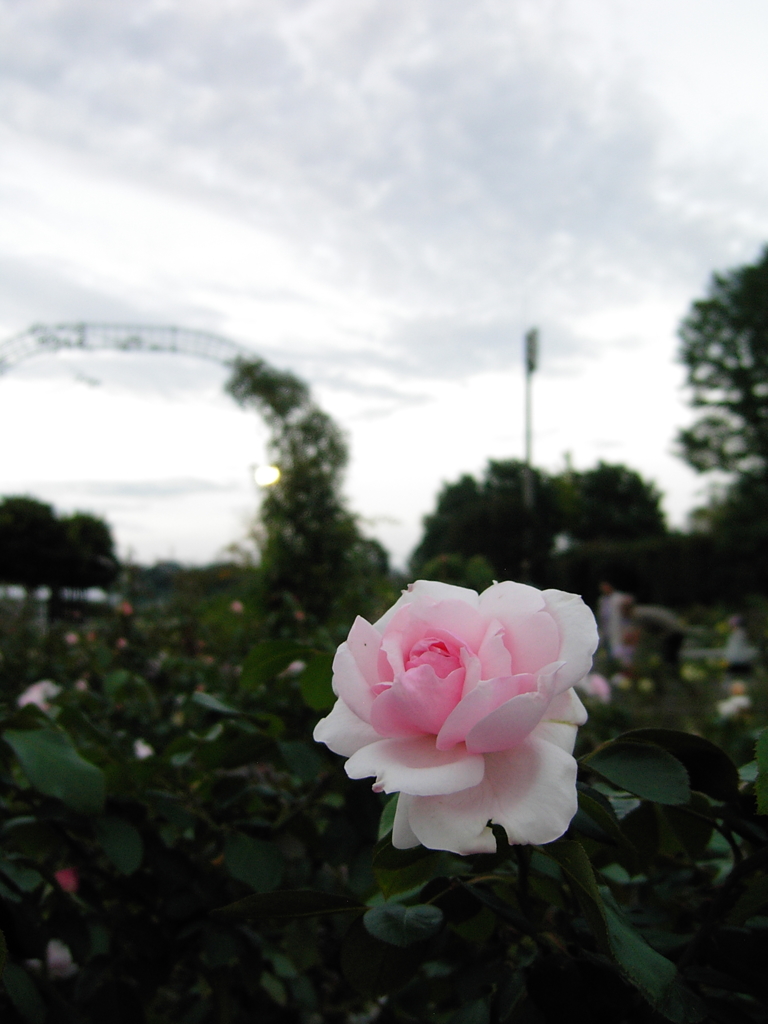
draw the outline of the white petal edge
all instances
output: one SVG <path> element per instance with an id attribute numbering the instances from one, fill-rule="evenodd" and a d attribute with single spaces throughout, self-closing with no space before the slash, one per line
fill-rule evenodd
<path id="1" fill-rule="evenodd" d="M 345 771 L 350 778 L 357 779 L 375 776 L 374 791 L 389 793 L 398 792 L 417 796 L 428 796 L 452 793 L 475 787 L 481 782 L 485 769 L 484 755 L 470 755 L 462 745 L 447 751 L 437 751 L 433 735 L 415 738 L 384 739 L 359 749 L 345 764 Z"/>
<path id="2" fill-rule="evenodd" d="M 349 757 L 363 747 L 380 740 L 381 736 L 366 722 L 359 717 L 343 700 L 339 699 L 327 716 L 318 722 L 313 732 L 313 739 L 326 745 L 335 753 Z"/>
<path id="3" fill-rule="evenodd" d="M 378 620 L 373 625 L 379 632 L 383 632 L 388 623 L 403 606 L 423 598 L 427 598 L 432 601 L 457 600 L 465 602 L 475 609 L 479 607 L 479 598 L 477 592 L 470 589 L 436 581 L 417 580 L 409 586 L 391 608 Z"/>
<path id="4" fill-rule="evenodd" d="M 410 849 L 420 845 L 420 841 L 413 831 L 410 826 L 408 815 L 409 804 L 414 798 L 406 794 L 401 793 L 398 798 L 392 832 L 392 845 L 398 849 Z"/>
<path id="5" fill-rule="evenodd" d="M 598 644 L 598 634 L 596 621 L 593 613 L 580 596 L 552 589 L 542 592 L 548 610 L 557 624 L 560 633 L 561 643 L 558 659 L 566 663 L 557 674 L 557 686 L 560 692 L 580 681 L 591 669 L 593 656 Z"/>
<path id="6" fill-rule="evenodd" d="M 483 782 L 475 788 L 449 795 L 413 798 L 408 809 L 410 827 L 424 846 L 465 855 L 495 851 L 495 841 L 486 823 L 491 821 L 502 825 L 511 844 L 544 844 L 559 838 L 566 830 L 577 808 L 576 778 L 577 768 L 575 760 L 559 746 L 532 735 L 513 750 L 486 755 L 486 772 Z"/>

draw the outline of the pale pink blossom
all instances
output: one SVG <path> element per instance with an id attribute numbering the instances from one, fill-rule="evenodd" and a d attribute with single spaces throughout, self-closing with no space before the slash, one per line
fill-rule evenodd
<path id="1" fill-rule="evenodd" d="M 464 854 L 495 852 L 496 844 L 489 822 L 503 826 L 511 843 L 546 844 L 563 834 L 576 810 L 576 761 L 571 757 L 578 725 L 586 721 L 586 713 L 573 688 L 588 674 L 598 639 L 594 616 L 579 597 L 554 590 L 543 591 L 513 582 L 496 583 L 483 593 L 441 583 L 418 580 L 374 626 L 358 616 L 333 662 L 333 687 L 338 699 L 330 714 L 318 723 L 313 736 L 347 758 L 346 772 L 353 779 L 375 776 L 374 791 L 400 794 L 392 834 L 393 846 L 403 849 L 419 845 Z"/>
<path id="2" fill-rule="evenodd" d="M 54 698 L 61 692 L 61 688 L 51 680 L 40 680 L 27 688 L 17 699 L 17 706 L 22 707 L 29 704 L 34 704 L 42 710 L 47 712 L 50 708 L 50 701 Z"/>
<path id="3" fill-rule="evenodd" d="M 137 759 L 142 760 L 147 758 L 153 756 L 155 752 L 153 747 L 142 739 L 138 737 L 134 742 L 133 747 L 134 755 Z"/>
<path id="4" fill-rule="evenodd" d="M 603 703 L 610 703 L 612 694 L 610 683 L 601 675 L 597 673 L 590 673 L 580 682 L 576 684 L 577 688 L 590 697 L 595 698 Z"/>
<path id="5" fill-rule="evenodd" d="M 128 640 L 123 637 L 119 637 L 116 642 L 116 646 L 118 650 L 124 650 L 128 645 Z"/>
<path id="6" fill-rule="evenodd" d="M 230 610 L 234 613 L 238 614 L 242 614 L 244 610 L 244 606 L 242 602 L 238 600 L 233 600 L 230 605 Z"/>
<path id="7" fill-rule="evenodd" d="M 79 635 L 74 632 L 67 632 L 64 638 L 66 643 L 71 646 L 76 645 L 79 641 Z"/>
<path id="8" fill-rule="evenodd" d="M 117 609 L 119 613 L 125 616 L 130 616 L 134 614 L 134 609 L 130 602 L 126 600 L 122 601 Z"/>
<path id="9" fill-rule="evenodd" d="M 76 681 L 74 685 L 75 689 L 79 692 L 85 692 L 89 689 L 87 680 L 81 678 Z"/>
<path id="10" fill-rule="evenodd" d="M 46 949 L 45 964 L 48 977 L 53 980 L 66 980 L 78 972 L 78 966 L 74 963 L 70 949 L 60 939 L 51 939 L 48 943 Z M 26 966 L 32 970 L 38 972 L 42 970 L 43 965 L 40 959 L 33 958 L 25 961 Z"/>

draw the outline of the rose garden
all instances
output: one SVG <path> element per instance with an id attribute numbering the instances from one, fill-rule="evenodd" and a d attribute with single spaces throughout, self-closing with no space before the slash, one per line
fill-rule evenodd
<path id="1" fill-rule="evenodd" d="M 695 399 L 709 411 L 679 438 L 680 451 L 694 466 L 731 473 L 730 488 L 702 510 L 690 532 L 667 531 L 655 489 L 627 467 L 604 465 L 579 473 L 534 473 L 535 505 L 524 501 L 525 466 L 492 461 L 483 477 L 445 485 L 406 575 L 390 570 L 383 548 L 363 535 L 339 493 L 347 451 L 343 436 L 298 379 L 255 360 L 234 365 L 228 391 L 267 421 L 281 478 L 261 502 L 258 555 L 201 568 L 117 566 L 108 526 L 87 515 L 64 517 L 32 498 L 0 501 L 0 750 L 0 922 L 3 964 L 0 1019 L 33 1024 L 237 1024 L 241 1022 L 511 1024 L 546 1022 L 755 1022 L 768 1020 L 768 704 L 768 571 L 764 499 L 767 494 L 768 253 L 759 264 L 715 278 L 708 298 L 695 304 L 680 333 Z M 82 597 L 94 585 L 108 595 L 100 604 Z"/>

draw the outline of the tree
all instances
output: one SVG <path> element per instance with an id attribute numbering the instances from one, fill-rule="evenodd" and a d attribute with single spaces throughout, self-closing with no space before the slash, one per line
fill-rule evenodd
<path id="1" fill-rule="evenodd" d="M 237 360 L 226 388 L 239 404 L 257 408 L 272 429 L 271 454 L 280 470 L 280 479 L 264 496 L 260 517 L 264 538 L 261 548 L 261 562 L 273 635 L 296 629 L 297 619 L 311 625 L 326 625 L 344 600 L 346 592 L 387 555 L 379 545 L 375 551 L 358 530 L 356 519 L 347 508 L 340 489 L 348 457 L 347 443 L 338 425 L 312 402 L 308 387 L 290 373 L 273 369 L 260 359 Z"/>
<path id="2" fill-rule="evenodd" d="M 21 585 L 29 589 L 44 585 L 52 588 L 52 606 L 57 603 L 57 592 L 63 588 L 84 589 L 94 586 L 107 587 L 114 581 L 119 570 L 110 529 L 103 520 L 85 513 L 76 513 L 67 517 L 57 517 L 51 506 L 28 497 L 12 496 L 0 500 L 0 581 Z"/>
<path id="3" fill-rule="evenodd" d="M 715 469 L 768 476 L 768 250 L 767 246 L 757 264 L 739 267 L 724 274 L 713 274 L 707 298 L 695 302 L 680 329 L 681 345 L 680 356 L 687 369 L 687 381 L 692 390 L 692 406 L 708 411 L 689 428 L 679 432 L 678 439 L 682 455 L 700 473 Z"/>
<path id="4" fill-rule="evenodd" d="M 445 485 L 439 495 L 435 512 L 424 519 L 424 534 L 411 559 L 412 572 L 419 574 L 430 561 L 443 555 L 459 555 L 466 559 L 481 555 L 489 562 L 498 579 L 520 579 L 529 576 L 541 582 L 557 534 L 562 530 L 562 517 L 555 488 L 550 478 L 541 471 L 533 470 L 535 500 L 533 509 L 527 508 L 524 499 L 524 463 L 512 460 L 496 461 L 490 460 L 480 481 L 469 475 L 464 475 L 455 483 Z"/>
<path id="5" fill-rule="evenodd" d="M 653 484 L 643 479 L 639 473 L 621 464 L 609 464 L 601 461 L 592 469 L 580 472 L 569 471 L 556 478 L 563 518 L 563 530 L 573 541 L 630 541 L 663 535 L 666 531 L 664 514 L 660 507 L 661 495 Z"/>

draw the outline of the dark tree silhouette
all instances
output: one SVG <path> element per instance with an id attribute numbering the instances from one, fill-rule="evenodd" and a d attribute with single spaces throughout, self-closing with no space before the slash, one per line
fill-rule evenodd
<path id="1" fill-rule="evenodd" d="M 563 514 L 563 529 L 573 541 L 628 541 L 659 536 L 666 532 L 665 518 L 660 506 L 661 494 L 653 484 L 643 479 L 639 473 L 621 464 L 608 464 L 601 461 L 595 468 L 584 471 L 565 473 L 556 478 Z"/>
<path id="2" fill-rule="evenodd" d="M 681 358 L 687 369 L 687 381 L 692 390 L 692 406 L 708 411 L 690 427 L 680 432 L 678 438 L 682 456 L 699 472 L 717 469 L 768 476 L 768 246 L 758 262 L 713 276 L 707 298 L 695 302 L 680 328 Z"/>

